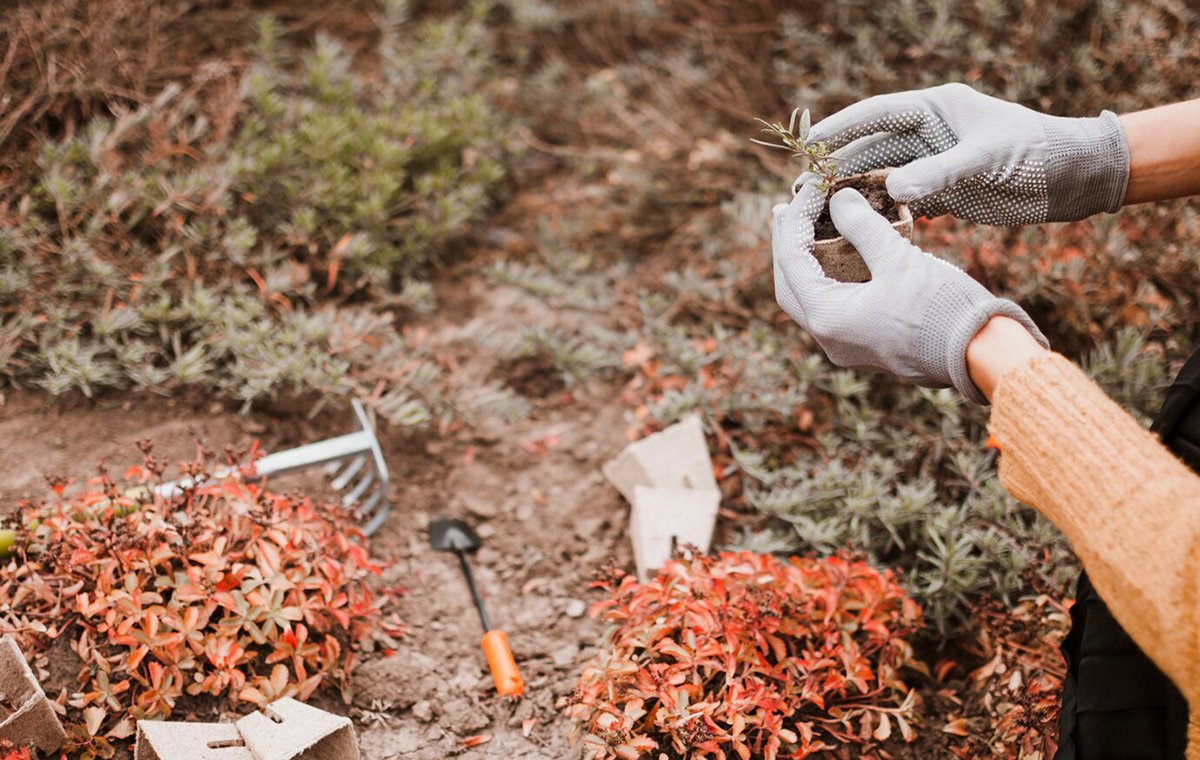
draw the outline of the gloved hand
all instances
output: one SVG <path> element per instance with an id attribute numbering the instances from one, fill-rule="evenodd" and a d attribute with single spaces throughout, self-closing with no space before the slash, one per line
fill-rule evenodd
<path id="1" fill-rule="evenodd" d="M 898 201 L 909 204 L 916 215 L 934 216 L 946 213 L 981 224 L 1009 225 L 1078 220 L 1102 211 L 1115 212 L 1125 199 L 1129 170 L 1128 147 L 1118 118 L 1108 110 L 1094 118 L 1053 117 L 980 93 L 963 84 L 953 83 L 926 89 L 877 96 L 861 101 L 813 125 L 808 140 L 824 142 L 830 150 L 846 149 L 837 170 L 842 176 L 887 167 L 900 167 L 887 178 L 888 191 Z"/>
<path id="2" fill-rule="evenodd" d="M 900 235 L 858 192 L 847 188 L 836 193 L 829 203 L 834 226 L 858 251 L 871 271 L 872 279 L 865 283 L 841 283 L 826 277 L 812 254 L 814 223 L 824 206 L 824 194 L 813 180 L 803 184 L 791 203 L 774 208 L 772 236 L 776 298 L 781 307 L 814 337 L 833 363 L 839 366 L 883 370 L 925 387 L 955 387 L 974 403 L 988 403 L 969 376 L 966 360 L 967 346 L 978 331 L 994 316 L 1008 316 L 1024 325 L 1043 347 L 1049 343 L 1027 314 L 1012 301 L 997 298 L 959 268 L 921 251 Z"/>

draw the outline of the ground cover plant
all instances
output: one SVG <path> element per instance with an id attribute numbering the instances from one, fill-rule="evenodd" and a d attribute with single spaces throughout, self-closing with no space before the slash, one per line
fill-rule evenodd
<path id="1" fill-rule="evenodd" d="M 895 732 L 907 742 L 915 738 L 914 696 L 901 680 L 900 669 L 912 662 L 913 650 L 907 638 L 921 626 L 920 610 L 889 574 L 845 557 L 779 559 L 773 556 L 742 552 L 707 556 L 685 549 L 645 585 L 618 569 L 596 583 L 607 596 L 593 606 L 593 613 L 613 626 L 608 638 L 585 668 L 575 694 L 566 701 L 568 714 L 579 724 L 586 754 L 593 758 L 672 757 L 804 758 L 823 749 L 885 741 Z"/>
<path id="2" fill-rule="evenodd" d="M 0 760 L 32 760 L 32 754 L 28 749 L 16 747 L 6 740 L 0 740 Z"/>
<path id="3" fill-rule="evenodd" d="M 379 572 L 349 514 L 301 495 L 276 494 L 233 477 L 219 477 L 201 460 L 186 468 L 199 485 L 173 497 L 158 497 L 143 486 L 160 480 L 163 464 L 147 448 L 146 463 L 115 479 L 103 472 L 82 491 L 66 497 L 60 484 L 46 500 L 19 505 L 13 553 L 0 563 L 0 627 L 16 635 L 23 652 L 55 651 L 59 668 L 78 666 L 67 700 L 72 757 L 109 757 L 133 732 L 136 719 L 167 719 L 183 706 L 251 704 L 258 707 L 288 695 L 305 701 L 319 689 L 336 694 L 346 689 L 360 653 L 401 632 L 394 617 L 384 620 L 385 596 L 373 591 L 367 580 Z"/>
<path id="4" fill-rule="evenodd" d="M 377 406 L 395 423 L 419 425 L 446 414 L 471 412 L 496 400 L 497 392 L 447 391 L 443 369 L 397 329 L 404 318 L 432 306 L 428 286 L 411 276 L 442 255 L 490 205 L 510 149 L 505 118 L 491 106 L 499 85 L 489 77 L 489 44 L 480 8 L 447 21 L 407 25 L 403 3 L 388 3 L 377 31 L 378 78 L 354 70 L 350 53 L 332 38 L 320 36 L 302 53 L 279 45 L 280 30 L 269 18 L 261 21 L 252 65 L 220 93 L 201 98 L 198 86 L 167 85 L 146 104 L 89 122 L 70 136 L 41 143 L 19 173 L 24 179 L 4 201 L 0 243 L 0 376 L 7 385 L 36 385 L 56 395 L 77 391 L 89 396 L 108 388 L 167 390 L 190 387 L 219 392 L 247 403 L 290 395 L 365 395 L 388 375 Z"/>

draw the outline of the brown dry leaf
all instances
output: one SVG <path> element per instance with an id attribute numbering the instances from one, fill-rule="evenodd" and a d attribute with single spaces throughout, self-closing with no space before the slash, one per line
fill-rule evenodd
<path id="1" fill-rule="evenodd" d="M 135 732 L 135 724 L 132 718 L 127 717 L 123 719 L 105 734 L 106 737 L 112 739 L 124 739 L 132 736 Z"/>
<path id="2" fill-rule="evenodd" d="M 958 664 L 955 660 L 947 658 L 940 661 L 934 668 L 934 674 L 937 682 L 944 683 L 951 672 L 957 668 Z"/>
<path id="3" fill-rule="evenodd" d="M 103 708 L 97 707 L 89 707 L 83 710 L 85 725 L 89 736 L 95 736 L 99 732 L 102 722 L 106 716 L 106 712 Z"/>
<path id="4" fill-rule="evenodd" d="M 528 596 L 547 583 L 549 579 L 545 577 L 535 577 L 526 582 L 521 588 L 521 596 Z"/>
<path id="5" fill-rule="evenodd" d="M 1006 668 L 1003 660 L 1002 653 L 998 651 L 992 659 L 987 663 L 971 673 L 970 677 L 973 682 L 978 683 L 985 681 L 993 675 L 1003 673 Z"/>
<path id="6" fill-rule="evenodd" d="M 970 735 L 967 718 L 957 718 L 949 722 L 943 726 L 942 731 L 944 733 L 966 737 Z"/>
<path id="7" fill-rule="evenodd" d="M 815 419 L 813 411 L 807 407 L 801 407 L 797 413 L 797 426 L 800 431 L 807 432 L 811 430 Z"/>

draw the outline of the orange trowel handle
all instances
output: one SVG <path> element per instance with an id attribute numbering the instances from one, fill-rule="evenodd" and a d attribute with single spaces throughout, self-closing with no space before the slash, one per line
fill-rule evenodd
<path id="1" fill-rule="evenodd" d="M 518 697 L 524 693 L 525 685 L 510 648 L 506 634 L 498 629 L 487 631 L 481 642 L 497 691 L 501 696 Z"/>

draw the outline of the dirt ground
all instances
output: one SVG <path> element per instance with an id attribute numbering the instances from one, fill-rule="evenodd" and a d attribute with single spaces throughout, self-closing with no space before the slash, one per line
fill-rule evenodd
<path id="1" fill-rule="evenodd" d="M 382 582 L 408 589 L 398 610 L 409 629 L 394 656 L 367 656 L 355 672 L 351 705 L 327 697 L 316 704 L 356 718 L 363 755 L 367 760 L 461 758 L 570 758 L 569 725 L 553 707 L 556 700 L 571 689 L 587 650 L 596 643 L 603 629 L 583 613 L 593 572 L 611 560 L 632 566 L 625 528 L 628 508 L 601 476 L 599 466 L 626 443 L 624 411 L 616 388 L 600 383 L 567 395 L 558 382 L 529 382 L 531 366 L 517 367 L 518 390 L 531 394 L 532 414 L 517 425 L 465 428 L 449 437 L 381 429 L 392 484 L 393 512 L 372 541 L 373 555 L 390 563 Z M 45 475 L 89 476 L 103 460 L 116 472 L 140 460 L 137 441 L 153 438 L 156 454 L 180 461 L 192 457 L 199 439 L 219 452 L 226 444 L 242 448 L 257 438 L 269 452 L 349 430 L 348 410 L 327 409 L 309 421 L 303 412 L 256 411 L 246 415 L 203 399 L 132 395 L 56 402 L 34 391 L 10 391 L 0 410 L 0 511 L 9 511 L 19 498 L 45 493 Z M 479 645 L 481 629 L 455 558 L 429 549 L 425 531 L 430 520 L 445 513 L 473 522 L 485 543 L 472 562 L 492 618 L 507 634 L 528 687 L 525 699 L 515 704 L 497 698 Z M 442 338 L 448 342 L 476 328 L 555 318 L 519 292 L 472 280 L 456 284 L 455 314 L 440 313 Z M 484 377 L 498 372 L 494 356 L 464 352 L 460 371 Z M 488 736 L 487 742 L 468 748 L 464 739 Z M 280 479 L 278 488 L 296 484 Z"/>

